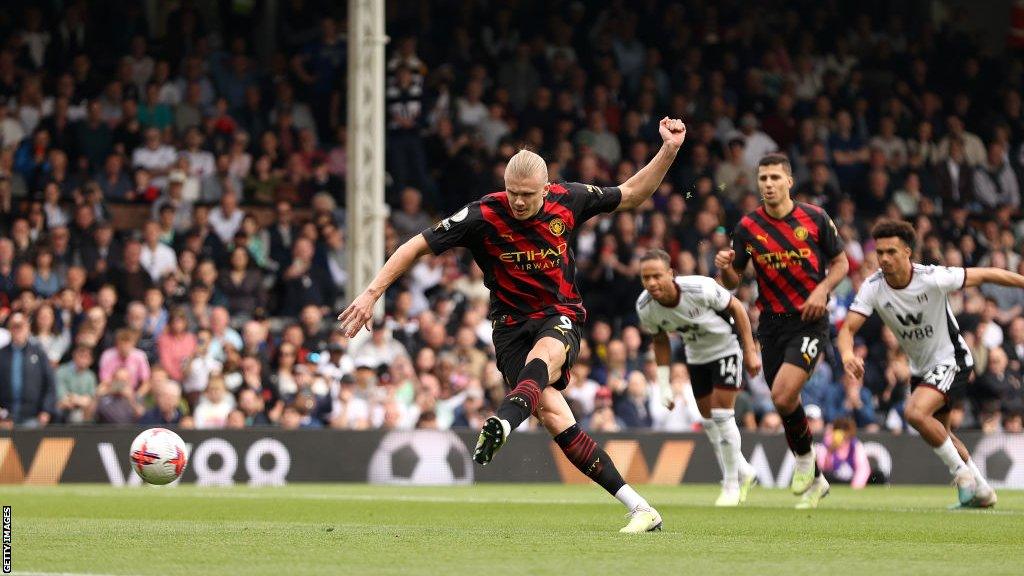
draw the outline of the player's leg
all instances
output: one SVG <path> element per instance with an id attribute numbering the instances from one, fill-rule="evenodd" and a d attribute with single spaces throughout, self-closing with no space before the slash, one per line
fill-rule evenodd
<path id="1" fill-rule="evenodd" d="M 539 390 L 534 394 L 530 385 L 518 386 L 519 381 L 534 343 L 531 321 L 517 326 L 507 326 L 496 323 L 493 334 L 497 365 L 502 374 L 507 388 L 512 389 L 506 396 L 494 415 L 486 419 L 480 433 L 474 453 L 474 461 L 482 465 L 489 463 L 496 451 L 501 448 L 511 431 L 527 419 L 536 405 L 536 400 L 530 405 L 531 396 L 539 397 Z M 538 379 L 546 385 L 546 381 L 543 376 Z M 513 420 L 503 419 L 501 415 Z M 538 382 L 532 382 L 539 388 Z"/>
<path id="2" fill-rule="evenodd" d="M 701 365 L 693 364 L 687 364 L 687 371 L 690 376 L 691 387 L 700 413 L 702 417 L 702 425 L 713 451 L 724 481 L 725 468 L 722 457 L 721 438 L 717 425 L 712 416 L 712 408 L 711 397 L 713 386 L 710 377 L 710 364 Z"/>
<path id="3" fill-rule="evenodd" d="M 966 504 L 961 505 L 968 507 L 988 508 L 994 506 L 997 501 L 996 491 L 991 487 L 973 459 L 963 442 L 952 432 L 951 427 L 950 411 L 948 405 L 935 414 L 935 418 L 945 427 L 950 440 L 953 444 L 961 458 L 966 464 L 975 482 L 975 496 Z"/>
<path id="4" fill-rule="evenodd" d="M 788 444 L 796 459 L 791 486 L 792 493 L 805 494 L 813 488 L 811 499 L 826 495 L 829 487 L 818 469 L 813 446 L 813 439 L 801 399 L 801 392 L 827 344 L 827 324 L 822 325 L 802 326 L 779 339 L 779 347 L 783 348 L 781 366 L 771 381 L 773 402 L 782 420 Z"/>
<path id="5" fill-rule="evenodd" d="M 489 463 L 496 451 L 503 445 L 510 433 L 533 414 L 537 407 L 542 392 L 548 385 L 568 376 L 567 356 L 571 351 L 574 358 L 579 349 L 580 331 L 565 315 L 538 320 L 531 320 L 519 328 L 517 341 L 510 347 L 516 350 L 514 355 L 506 354 L 505 358 L 517 365 L 525 342 L 532 342 L 514 382 L 507 377 L 513 370 L 507 363 L 502 369 L 508 383 L 514 386 L 494 415 L 486 420 L 480 434 L 473 459 L 483 466 Z M 502 343 L 495 337 L 496 352 Z"/>
<path id="6" fill-rule="evenodd" d="M 716 386 L 710 397 L 710 412 L 720 438 L 720 446 L 723 470 L 723 489 L 716 506 L 734 506 L 745 501 L 751 487 L 756 481 L 756 475 L 752 467 L 743 456 L 741 449 L 741 435 L 735 419 L 735 401 L 738 394 L 738 388 L 730 386 Z"/>
<path id="7" fill-rule="evenodd" d="M 947 398 L 939 389 L 929 384 L 921 384 L 920 379 L 915 379 L 912 393 L 904 409 L 904 415 L 909 424 L 918 431 L 922 439 L 928 444 L 947 467 L 952 475 L 958 492 L 958 498 L 961 505 L 966 505 L 974 498 L 977 487 L 977 482 L 943 420 L 948 421 Z"/>
<path id="8" fill-rule="evenodd" d="M 538 418 L 571 463 L 581 472 L 603 488 L 621 502 L 630 511 L 630 523 L 620 531 L 634 533 L 657 530 L 661 528 L 662 520 L 659 514 L 630 486 L 625 482 L 607 453 L 578 425 L 564 397 L 553 385 L 542 392 L 537 414 Z"/>

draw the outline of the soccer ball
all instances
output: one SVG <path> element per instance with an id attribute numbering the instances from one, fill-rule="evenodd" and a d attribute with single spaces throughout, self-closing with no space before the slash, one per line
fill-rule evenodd
<path id="1" fill-rule="evenodd" d="M 179 478 L 185 469 L 187 462 L 186 446 L 181 437 L 174 432 L 163 428 L 152 428 L 144 431 L 137 436 L 132 444 L 130 454 L 131 466 L 140 477 L 147 483 L 157 485 L 165 485 Z"/>

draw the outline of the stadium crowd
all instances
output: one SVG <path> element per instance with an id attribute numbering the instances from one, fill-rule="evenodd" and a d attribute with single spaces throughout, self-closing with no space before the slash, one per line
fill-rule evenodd
<path id="1" fill-rule="evenodd" d="M 386 295 L 386 316 L 351 341 L 334 331 L 334 316 L 357 288 L 346 283 L 345 176 L 346 19 L 311 0 L 280 1 L 271 57 L 257 61 L 253 31 L 262 3 L 201 3 L 183 0 L 151 27 L 135 1 L 54 4 L 20 3 L 0 21 L 0 414 L 4 426 L 100 423 L 198 427 L 477 428 L 505 393 L 494 363 L 482 272 L 458 251 L 424 259 Z M 740 215 L 758 206 L 755 165 L 765 152 L 784 151 L 794 163 L 796 199 L 827 207 L 845 241 L 852 272 L 831 298 L 831 323 L 840 326 L 857 287 L 877 267 L 867 231 L 881 215 L 909 219 L 918 230 L 921 262 L 955 266 L 993 265 L 1024 272 L 1020 213 L 1024 130 L 1021 58 L 983 52 L 968 19 L 954 13 L 940 19 L 913 12 L 913 3 L 882 16 L 870 4 L 766 1 L 756 12 L 729 9 L 736 2 L 421 1 L 409 10 L 389 4 L 387 75 L 387 251 L 484 193 L 503 189 L 503 162 L 524 145 L 549 158 L 551 179 L 610 185 L 624 181 L 656 151 L 661 116 L 682 117 L 690 129 L 680 157 L 652 200 L 635 212 L 593 218 L 574 238 L 580 285 L 589 312 L 588 335 L 566 394 L 587 430 L 693 430 L 700 422 L 682 363 L 672 369 L 677 408 L 668 412 L 654 396 L 654 364 L 632 307 L 639 292 L 638 258 L 652 246 L 668 250 L 679 274 L 714 275 L 714 253 L 726 244 Z M 977 375 L 969 397 L 954 411 L 957 428 L 1021 431 L 1024 411 L 1024 290 L 989 286 L 953 296 L 953 309 L 975 357 Z M 834 352 L 820 363 L 803 394 L 814 427 L 845 416 L 863 430 L 908 431 L 901 413 L 911 373 L 891 333 L 872 318 L 855 349 L 868 360 L 862 386 L 846 377 Z M 764 380 L 749 377 L 736 409 L 743 430 L 782 431 Z M 136 228 L 112 217 L 124 205 L 144 208 L 149 218 Z M 750 306 L 755 288 L 748 278 L 736 295 Z"/>

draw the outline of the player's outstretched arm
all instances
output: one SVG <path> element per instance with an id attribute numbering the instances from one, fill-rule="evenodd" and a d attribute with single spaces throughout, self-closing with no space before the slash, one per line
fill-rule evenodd
<path id="1" fill-rule="evenodd" d="M 376 302 L 391 284 L 410 269 L 419 257 L 431 252 L 426 240 L 421 233 L 401 245 L 387 261 L 370 284 L 337 318 L 341 323 L 339 330 L 348 337 L 353 337 L 363 326 L 367 326 L 373 316 L 373 308 Z"/>
<path id="2" fill-rule="evenodd" d="M 750 321 L 746 311 L 742 303 L 737 298 L 732 297 L 728 307 L 736 323 L 743 352 L 743 362 L 745 370 L 752 376 L 756 376 L 761 371 L 761 360 L 754 340 Z"/>
<path id="3" fill-rule="evenodd" d="M 965 274 L 964 287 L 976 287 L 986 283 L 991 283 L 1006 286 L 1024 288 L 1024 276 L 1010 271 L 998 268 L 986 267 L 965 268 Z"/>
<path id="4" fill-rule="evenodd" d="M 651 197 L 663 180 L 665 175 L 672 164 L 685 139 L 686 133 L 686 126 L 681 120 L 665 117 L 660 121 L 659 132 L 663 140 L 663 145 L 652 160 L 624 183 L 619 186 L 622 197 L 616 211 L 622 211 L 634 209 Z"/>
<path id="5" fill-rule="evenodd" d="M 657 366 L 659 390 L 661 398 L 661 403 L 669 410 L 674 409 L 674 395 L 671 388 L 671 347 L 668 336 L 665 332 L 660 332 L 654 336 L 653 343 L 653 349 Z"/>
<path id="6" fill-rule="evenodd" d="M 854 336 L 863 325 L 867 318 L 861 314 L 856 312 L 850 312 L 846 317 L 837 337 L 837 344 L 843 363 L 845 369 L 848 373 L 859 381 L 863 377 L 864 371 L 863 360 L 855 355 L 854 350 Z"/>

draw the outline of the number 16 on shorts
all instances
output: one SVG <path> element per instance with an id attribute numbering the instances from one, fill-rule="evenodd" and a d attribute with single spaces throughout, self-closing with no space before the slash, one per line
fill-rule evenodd
<path id="1" fill-rule="evenodd" d="M 812 338 L 804 336 L 802 340 L 800 351 L 807 366 L 811 366 L 817 357 L 818 353 L 819 338 Z"/>

